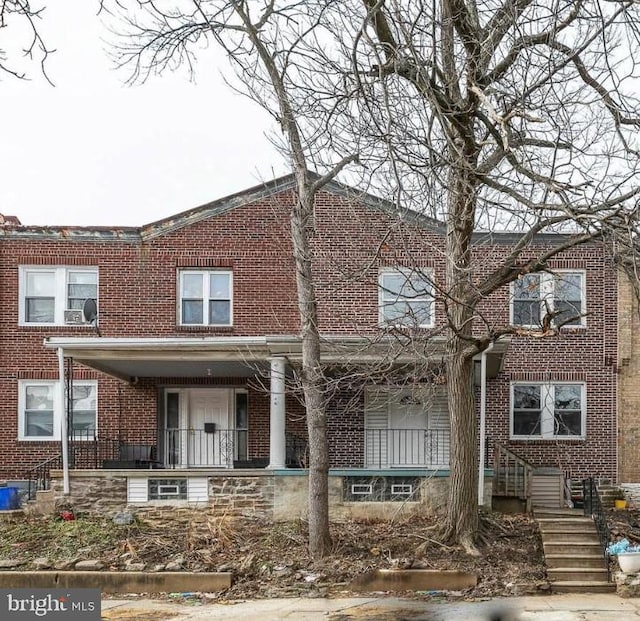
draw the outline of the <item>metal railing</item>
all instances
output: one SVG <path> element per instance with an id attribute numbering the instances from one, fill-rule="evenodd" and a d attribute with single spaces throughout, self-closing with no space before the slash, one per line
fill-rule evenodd
<path id="1" fill-rule="evenodd" d="M 237 434 L 247 432 L 216 428 L 211 430 L 181 429 L 166 429 L 161 433 L 159 461 L 167 468 L 186 467 L 229 467 L 233 466 Z"/>
<path id="2" fill-rule="evenodd" d="M 526 502 L 526 510 L 530 511 L 533 466 L 528 462 L 514 453 L 498 442 L 493 442 L 493 448 L 494 464 L 493 495 L 498 496 L 518 498 Z"/>
<path id="3" fill-rule="evenodd" d="M 596 528 L 606 565 L 607 571 L 607 578 L 610 582 L 610 575 L 608 547 L 610 536 L 609 528 L 599 492 L 598 491 L 596 480 L 592 477 L 583 480 L 584 515 L 592 518 Z"/>
<path id="4" fill-rule="evenodd" d="M 448 466 L 450 449 L 450 430 L 400 429 L 365 429 L 365 466 L 381 468 L 390 467 L 416 467 L 420 466 L 437 467 Z"/>

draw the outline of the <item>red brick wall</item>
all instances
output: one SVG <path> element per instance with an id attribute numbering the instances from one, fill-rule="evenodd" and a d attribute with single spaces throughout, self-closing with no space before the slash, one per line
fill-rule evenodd
<path id="1" fill-rule="evenodd" d="M 287 193 L 250 203 L 168 233 L 137 239 L 133 230 L 121 236 L 104 234 L 89 240 L 67 231 L 27 229 L 4 235 L 0 244 L 0 419 L 4 433 L 0 434 L 0 478 L 21 476 L 25 470 L 59 451 L 57 443 L 17 442 L 17 379 L 58 378 L 56 354 L 42 347 L 43 337 L 95 335 L 89 327 L 18 327 L 18 265 L 89 265 L 99 267 L 100 328 L 104 337 L 254 336 L 297 333 L 299 328 L 293 263 L 288 235 L 288 209 L 293 197 Z M 509 384 L 533 372 L 529 379 L 558 380 L 566 377 L 587 382 L 587 439 L 510 443 L 515 451 L 539 465 L 557 465 L 574 473 L 615 477 L 615 376 L 612 364 L 617 351 L 616 277 L 597 244 L 581 247 L 549 263 L 550 268 L 578 268 L 587 270 L 587 327 L 546 339 L 513 337 L 500 376 L 490 382 L 488 394 L 488 435 L 508 443 Z M 442 283 L 445 266 L 444 238 L 435 232 L 416 227 L 390 228 L 391 219 L 381 211 L 353 205 L 338 195 L 325 193 L 318 196 L 314 237 L 314 272 L 318 285 L 319 328 L 325 334 L 377 335 L 377 284 L 379 267 L 404 265 L 431 268 Z M 99 378 L 99 432 L 113 438 L 125 432 L 130 441 L 153 442 L 157 426 L 157 385 L 187 385 L 183 378 L 144 378 L 135 387 L 75 365 L 75 378 Z M 177 269 L 184 267 L 225 267 L 233 270 L 234 298 L 234 327 L 180 327 L 176 325 Z M 362 445 L 363 405 L 353 406 L 352 394 L 334 397 L 329 406 L 333 466 L 359 466 L 363 464 Z M 257 383 L 249 382 L 249 456 L 268 456 L 269 396 Z M 501 326 L 509 320 L 508 289 L 480 305 L 478 325 Z M 479 268 L 476 282 L 509 250 L 509 239 L 478 246 L 475 253 Z M 289 431 L 306 436 L 303 407 L 293 395 L 287 399 L 287 423 Z M 435 305 L 438 328 L 444 326 L 444 308 L 440 302 Z M 225 385 L 247 385 L 245 378 L 220 381 Z M 201 383 L 214 383 L 215 378 L 194 380 Z"/>

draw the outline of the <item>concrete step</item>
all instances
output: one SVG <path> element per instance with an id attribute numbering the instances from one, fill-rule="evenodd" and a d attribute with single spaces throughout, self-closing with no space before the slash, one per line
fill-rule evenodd
<path id="1" fill-rule="evenodd" d="M 556 519 L 584 517 L 584 513 L 583 509 L 569 508 L 536 507 L 533 508 L 533 512 L 535 519 L 541 518 Z"/>
<path id="2" fill-rule="evenodd" d="M 599 543 L 583 542 L 561 541 L 547 542 L 543 541 L 543 546 L 545 557 L 550 554 L 562 554 L 571 556 L 575 554 L 602 555 L 602 548 Z"/>
<path id="3" fill-rule="evenodd" d="M 590 531 L 561 530 L 555 531 L 547 531 L 542 534 L 543 543 L 565 542 L 582 543 L 594 543 L 599 544 L 600 540 L 598 535 L 594 528 Z"/>
<path id="4" fill-rule="evenodd" d="M 548 568 L 576 567 L 581 568 L 596 568 L 600 569 L 604 567 L 605 561 L 601 550 L 599 554 L 555 554 L 553 553 L 545 555 L 545 561 Z"/>
<path id="5" fill-rule="evenodd" d="M 615 592 L 616 588 L 615 583 L 603 581 L 599 582 L 583 581 L 558 581 L 550 583 L 552 593 L 574 593 L 578 592 L 585 593 L 602 593 Z"/>
<path id="6" fill-rule="evenodd" d="M 587 568 L 565 567 L 547 568 L 547 576 L 551 582 L 562 581 L 606 582 L 608 578 L 607 570 L 603 568 Z"/>
<path id="7" fill-rule="evenodd" d="M 542 533 L 562 531 L 566 532 L 571 531 L 587 531 L 594 530 L 594 524 L 592 519 L 587 517 L 567 517 L 562 519 L 554 518 L 537 518 L 537 522 Z"/>

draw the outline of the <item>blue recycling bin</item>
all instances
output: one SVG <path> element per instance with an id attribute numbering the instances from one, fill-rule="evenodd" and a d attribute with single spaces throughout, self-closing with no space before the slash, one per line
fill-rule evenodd
<path id="1" fill-rule="evenodd" d="M 19 488 L 15 487 L 0 487 L 0 510 L 11 510 L 18 509 L 20 505 Z"/>

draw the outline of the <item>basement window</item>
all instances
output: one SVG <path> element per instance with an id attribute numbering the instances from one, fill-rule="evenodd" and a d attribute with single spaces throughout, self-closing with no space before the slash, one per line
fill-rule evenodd
<path id="1" fill-rule="evenodd" d="M 380 476 L 374 477 L 345 477 L 343 487 L 343 500 L 355 502 L 388 502 L 419 501 L 419 481 L 418 477 Z"/>
<path id="2" fill-rule="evenodd" d="M 159 479 L 151 478 L 148 482 L 148 500 L 176 500 L 178 499 L 187 500 L 187 478 L 165 479 Z"/>

